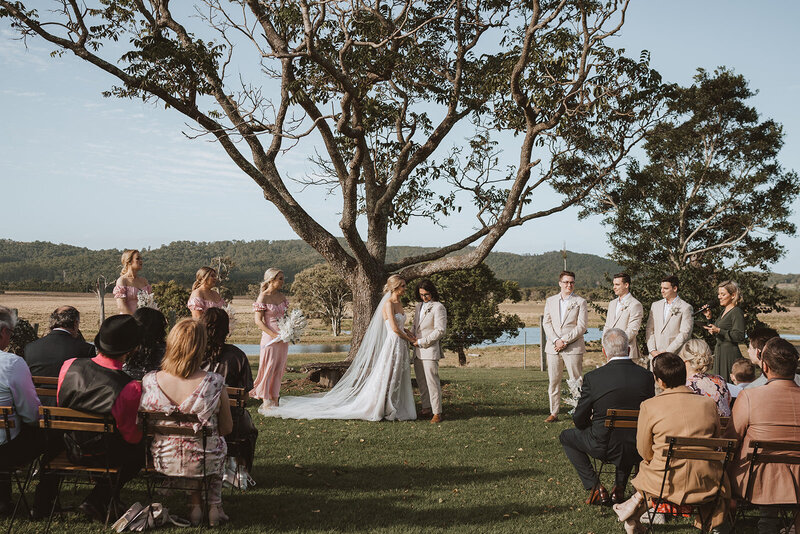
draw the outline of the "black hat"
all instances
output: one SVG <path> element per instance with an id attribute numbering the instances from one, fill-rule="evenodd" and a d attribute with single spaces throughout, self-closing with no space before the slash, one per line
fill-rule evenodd
<path id="1" fill-rule="evenodd" d="M 94 340 L 94 344 L 97 349 L 97 352 L 107 356 L 120 356 L 129 352 L 137 347 L 141 341 L 141 328 L 136 320 L 130 315 L 116 315 L 108 318 L 101 324 L 99 331 Z"/>

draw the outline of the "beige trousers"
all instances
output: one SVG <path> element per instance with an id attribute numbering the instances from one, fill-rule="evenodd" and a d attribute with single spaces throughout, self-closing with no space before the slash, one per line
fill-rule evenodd
<path id="1" fill-rule="evenodd" d="M 561 397 L 561 383 L 565 365 L 570 379 L 575 380 L 579 380 L 579 385 L 582 385 L 582 373 L 583 353 L 577 354 L 556 354 L 546 353 L 547 361 L 549 382 L 548 391 L 550 406 L 550 413 L 556 416 L 559 412 Z"/>
<path id="2" fill-rule="evenodd" d="M 439 375 L 439 364 L 437 360 L 422 360 L 416 357 L 414 360 L 414 369 L 420 393 L 422 408 L 431 410 L 433 414 L 442 414 L 441 385 Z"/>

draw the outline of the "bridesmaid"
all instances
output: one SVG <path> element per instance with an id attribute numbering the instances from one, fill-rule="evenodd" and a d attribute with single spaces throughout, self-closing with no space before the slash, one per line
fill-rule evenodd
<path id="1" fill-rule="evenodd" d="M 210 267 L 201 267 L 196 274 L 196 279 L 192 287 L 192 292 L 186 306 L 191 310 L 192 318 L 197 320 L 201 318 L 204 311 L 210 308 L 224 308 L 226 304 L 224 300 L 218 292 L 214 290 L 218 282 L 218 276 L 216 270 Z"/>
<path id="2" fill-rule="evenodd" d="M 152 289 L 148 282 L 144 277 L 138 276 L 139 271 L 142 269 L 143 263 L 139 250 L 125 250 L 121 258 L 122 270 L 113 290 L 113 294 L 120 314 L 128 314 L 132 315 L 138 308 L 138 294 L 140 291 L 148 294 L 152 294 Z"/>
<path id="3" fill-rule="evenodd" d="M 260 289 L 260 293 L 253 307 L 255 315 L 255 323 L 262 332 L 260 347 L 260 356 L 258 373 L 253 388 L 249 393 L 252 398 L 262 399 L 263 403 L 259 410 L 262 414 L 270 408 L 279 404 L 279 397 L 281 381 L 284 374 L 288 353 L 288 342 L 277 342 L 269 344 L 271 340 L 279 335 L 278 319 L 284 316 L 288 307 L 288 300 L 280 291 L 284 284 L 284 273 L 277 268 L 269 268 L 265 273 Z"/>
<path id="4" fill-rule="evenodd" d="M 737 306 L 741 300 L 739 285 L 733 281 L 725 281 L 718 285 L 718 297 L 720 304 L 724 309 L 722 314 L 714 323 L 702 327 L 716 337 L 713 365 L 710 374 L 722 376 L 726 382 L 730 382 L 730 372 L 734 361 L 742 357 L 738 344 L 745 341 L 745 320 L 742 310 Z M 703 312 L 708 321 L 712 319 L 711 309 L 707 309 Z"/>

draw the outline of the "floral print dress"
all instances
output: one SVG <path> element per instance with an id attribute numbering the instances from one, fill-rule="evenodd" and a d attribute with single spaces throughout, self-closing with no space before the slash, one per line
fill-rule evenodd
<path id="1" fill-rule="evenodd" d="M 704 395 L 711 398 L 716 402 L 718 411 L 720 417 L 731 417 L 731 396 L 725 381 L 721 376 L 702 373 L 698 373 L 688 378 L 686 385 L 688 387 L 697 394 Z"/>

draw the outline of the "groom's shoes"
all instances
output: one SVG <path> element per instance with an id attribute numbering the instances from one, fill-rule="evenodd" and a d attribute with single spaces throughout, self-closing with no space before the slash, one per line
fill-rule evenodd
<path id="1" fill-rule="evenodd" d="M 545 420 L 546 423 L 551 423 L 559 421 L 557 415 L 553 414 L 550 414 Z"/>
<path id="2" fill-rule="evenodd" d="M 434 414 L 430 421 L 432 424 L 435 423 L 439 423 L 442 421 L 442 417 L 441 414 Z"/>

